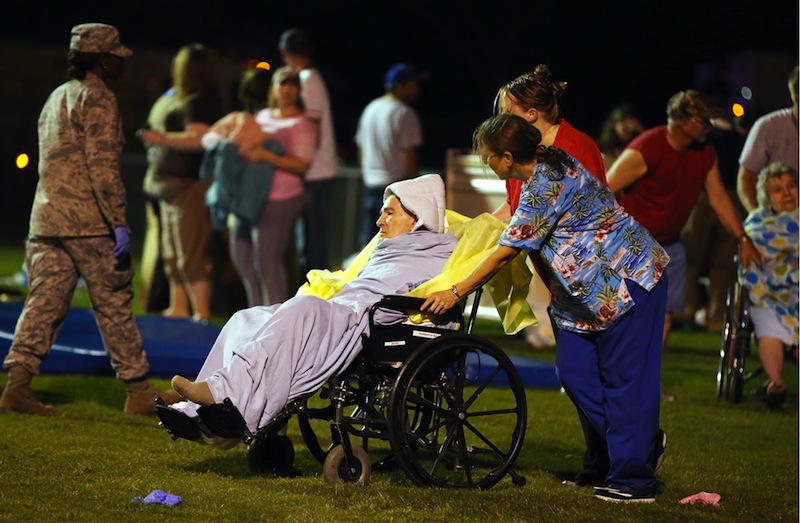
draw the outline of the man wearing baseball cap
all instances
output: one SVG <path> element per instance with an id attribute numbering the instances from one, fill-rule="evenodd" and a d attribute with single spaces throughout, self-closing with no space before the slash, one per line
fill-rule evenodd
<path id="1" fill-rule="evenodd" d="M 428 79 L 428 73 L 424 72 L 418 71 L 416 67 L 412 65 L 403 63 L 398 63 L 391 67 L 386 73 L 385 82 L 386 91 L 389 92 L 400 86 L 407 85 L 411 82 L 418 88 L 420 82 Z"/>
<path id="2" fill-rule="evenodd" d="M 684 90 L 673 95 L 667 105 L 667 124 L 652 129 L 641 134 L 629 144 L 607 173 L 608 184 L 627 212 L 646 228 L 670 255 L 671 261 L 667 269 L 669 285 L 664 342 L 669 334 L 673 312 L 681 312 L 684 306 L 686 258 L 680 235 L 703 189 L 707 192 L 710 204 L 726 230 L 740 241 L 740 260 L 744 267 L 751 262 L 761 265 L 760 256 L 744 232 L 742 221 L 721 180 L 715 148 L 706 139 L 712 125 L 711 120 L 720 116 L 720 110 L 712 106 L 706 97 L 694 90 Z M 662 399 L 674 401 L 674 396 L 662 386 Z"/>
<path id="3" fill-rule="evenodd" d="M 30 385 L 66 316 L 78 279 L 82 276 L 86 282 L 99 330 L 117 376 L 123 381 L 127 394 L 124 411 L 133 414 L 155 413 L 155 399 L 161 395 L 168 403 L 178 399 L 175 393 L 156 390 L 145 381 L 149 365 L 131 308 L 133 293 L 131 282 L 134 273 L 126 214 L 126 194 L 120 175 L 120 154 L 124 141 L 117 98 L 105 83 L 122 75 L 123 60 L 133 53 L 120 43 L 118 29 L 106 24 L 88 23 L 72 27 L 68 56 L 70 80 L 55 89 L 45 103 L 38 120 L 39 156 L 39 179 L 32 208 L 26 245 L 26 264 L 30 281 L 30 289 L 16 327 L 14 339 L 2 366 L 8 370 L 8 380 L 0 401 L 0 410 L 42 415 L 55 415 L 55 408 L 43 404 L 31 394 Z"/>
<path id="4" fill-rule="evenodd" d="M 302 275 L 312 269 L 326 269 L 329 265 L 329 249 L 330 195 L 334 188 L 337 164 L 336 141 L 329 93 L 321 72 L 314 66 L 313 59 L 314 47 L 308 35 L 300 28 L 290 28 L 282 33 L 279 42 L 279 50 L 283 60 L 293 73 L 298 75 L 301 85 L 300 95 L 305 107 L 305 116 L 317 124 L 319 140 L 312 162 L 303 178 L 306 194 L 306 204 L 302 217 L 302 234 L 298 236 L 298 246 L 302 256 Z"/>
<path id="5" fill-rule="evenodd" d="M 399 63 L 392 66 L 385 75 L 385 94 L 369 103 L 361 114 L 355 138 L 358 148 L 364 186 L 363 206 L 359 242 L 366 246 L 374 232 L 374 216 L 380 213 L 383 202 L 383 191 L 389 185 L 397 181 L 416 177 L 418 173 L 416 149 L 424 142 L 418 113 L 411 105 L 418 98 L 420 91 L 420 82 L 426 79 L 428 75 L 409 64 Z"/>

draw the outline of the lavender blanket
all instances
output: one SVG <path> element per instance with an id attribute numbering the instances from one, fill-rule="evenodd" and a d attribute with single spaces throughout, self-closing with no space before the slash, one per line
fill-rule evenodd
<path id="1" fill-rule="evenodd" d="M 361 348 L 360 335 L 368 330 L 367 310 L 386 294 L 403 294 L 440 273 L 455 245 L 456 237 L 421 230 L 382 241 L 361 273 L 328 302 L 313 296 L 296 296 L 281 304 L 268 307 L 254 307 L 237 312 L 224 326 L 198 375 L 198 380 L 206 380 L 216 401 L 229 398 L 242 414 L 250 430 L 255 431 L 271 420 L 289 400 L 317 390 L 330 378 L 350 365 Z M 189 402 L 174 406 L 193 416 L 198 406 Z"/>

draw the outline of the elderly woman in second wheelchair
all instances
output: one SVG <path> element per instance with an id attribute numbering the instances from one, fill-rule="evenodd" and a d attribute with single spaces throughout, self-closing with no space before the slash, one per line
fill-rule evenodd
<path id="1" fill-rule="evenodd" d="M 763 257 L 763 268 L 758 268 L 752 264 L 742 268 L 741 283 L 748 290 L 750 303 L 750 316 L 758 342 L 758 350 L 763 369 L 768 379 L 766 386 L 766 400 L 769 405 L 778 406 L 786 399 L 787 387 L 783 379 L 783 368 L 785 348 L 792 347 L 797 357 L 798 337 L 798 286 L 800 282 L 800 273 L 798 266 L 798 172 L 787 164 L 776 162 L 762 169 L 757 179 L 757 199 L 759 206 L 748 215 L 744 223 L 747 241 L 752 241 Z"/>
<path id="2" fill-rule="evenodd" d="M 160 417 L 168 430 L 180 437 L 225 448 L 242 440 L 221 441 L 197 423 L 197 408 L 230 400 L 241 414 L 249 430 L 253 432 L 271 420 L 292 399 L 317 390 L 330 378 L 349 366 L 360 352 L 362 334 L 368 330 L 368 310 L 386 294 L 404 294 L 441 272 L 456 243 L 456 237 L 444 232 L 445 190 L 440 175 L 425 175 L 414 179 L 399 181 L 387 187 L 381 217 L 376 221 L 381 234 L 372 242 L 377 242 L 370 259 L 358 275 L 329 300 L 307 295 L 297 295 L 281 304 L 253 307 L 237 312 L 225 325 L 194 382 L 180 376 L 173 377 L 172 387 L 187 401 L 161 408 Z"/>

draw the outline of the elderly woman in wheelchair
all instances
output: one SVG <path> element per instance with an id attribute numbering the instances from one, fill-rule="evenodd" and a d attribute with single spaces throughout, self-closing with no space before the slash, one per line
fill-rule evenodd
<path id="1" fill-rule="evenodd" d="M 784 356 L 787 348 L 793 349 L 796 359 L 798 343 L 798 287 L 800 280 L 798 265 L 798 172 L 788 164 L 774 163 L 760 171 L 757 183 L 757 196 L 759 207 L 749 214 L 744 223 L 746 234 L 745 241 L 752 241 L 762 255 L 763 267 L 759 268 L 752 264 L 742 268 L 740 280 L 742 285 L 748 292 L 750 303 L 749 313 L 758 343 L 759 357 L 768 380 L 766 384 L 766 398 L 769 405 L 777 406 L 783 402 L 788 391 L 783 378 Z"/>
<path id="2" fill-rule="evenodd" d="M 402 294 L 440 273 L 456 242 L 456 238 L 444 232 L 444 185 L 439 175 L 427 175 L 416 179 L 398 182 L 388 187 L 381 215 L 377 222 L 380 234 L 371 258 L 359 275 L 328 301 L 309 295 L 298 295 L 281 304 L 265 307 L 253 307 L 235 313 L 225 325 L 194 382 L 180 376 L 173 377 L 172 386 L 187 402 L 171 406 L 193 418 L 198 407 L 211 405 L 229 398 L 245 419 L 248 429 L 254 431 L 275 416 L 289 399 L 318 389 L 326 380 L 352 363 L 360 348 L 361 338 L 367 327 L 367 311 L 385 294 Z"/>

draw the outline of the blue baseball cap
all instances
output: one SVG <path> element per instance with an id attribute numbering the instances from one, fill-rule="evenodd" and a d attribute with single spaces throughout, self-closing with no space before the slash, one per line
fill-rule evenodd
<path id="1" fill-rule="evenodd" d="M 409 64 L 399 63 L 392 66 L 387 72 L 385 78 L 385 85 L 387 90 L 390 90 L 397 86 L 412 80 L 421 81 L 426 80 L 430 75 L 426 72 L 419 71 L 416 67 Z"/>

